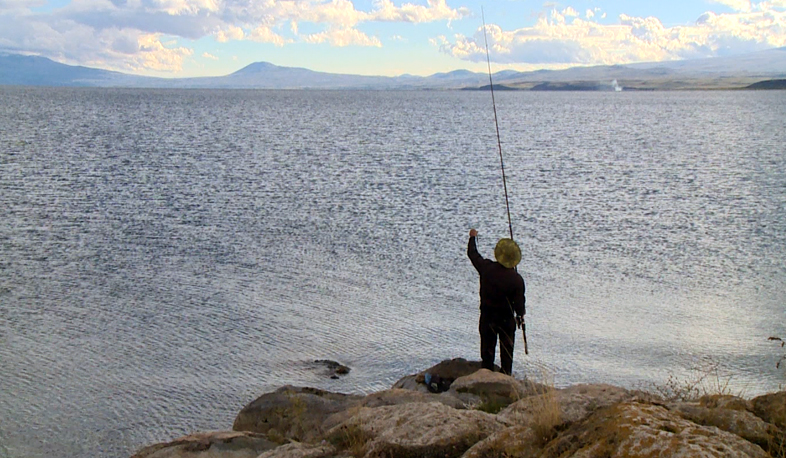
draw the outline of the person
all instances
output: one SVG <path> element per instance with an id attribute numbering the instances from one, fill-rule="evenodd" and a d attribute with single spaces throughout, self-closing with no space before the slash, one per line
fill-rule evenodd
<path id="1" fill-rule="evenodd" d="M 482 367 L 493 371 L 497 340 L 500 344 L 501 372 L 511 376 L 516 328 L 522 325 L 525 312 L 525 283 L 515 268 L 521 260 L 521 251 L 513 239 L 504 238 L 499 240 L 494 251 L 496 262 L 483 258 L 479 253 L 477 247 L 477 230 L 470 229 L 467 253 L 480 278 L 480 310 L 479 331 L 480 335 Z"/>

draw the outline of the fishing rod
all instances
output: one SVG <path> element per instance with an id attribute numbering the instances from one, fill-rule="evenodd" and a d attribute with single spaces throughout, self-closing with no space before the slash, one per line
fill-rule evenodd
<path id="1" fill-rule="evenodd" d="M 509 225 L 510 238 L 513 240 L 513 234 L 508 195 L 506 181 L 500 136 L 493 86 L 492 76 L 490 64 L 490 58 L 486 30 L 485 19 L 483 9 L 481 6 L 484 40 L 487 57 L 488 72 L 489 78 L 493 109 L 497 140 L 498 144 L 499 154 L 505 198 L 507 214 Z"/>
<path id="2" fill-rule="evenodd" d="M 509 226 L 510 239 L 514 241 L 512 226 L 506 180 L 499 127 L 494 94 L 492 76 L 490 62 L 490 55 L 488 45 L 484 12 L 481 5 L 481 10 L 485 48 L 487 57 L 487 61 L 489 80 L 489 85 L 491 94 L 494 117 L 500 162 L 507 214 Z M 522 315 L 520 320 L 517 324 L 522 330 L 525 354 L 528 354 L 528 344 L 526 332 L 526 325 Z"/>

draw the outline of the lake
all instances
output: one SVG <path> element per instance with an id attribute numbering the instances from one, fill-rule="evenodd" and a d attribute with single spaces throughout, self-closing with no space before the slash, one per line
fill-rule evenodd
<path id="1" fill-rule="evenodd" d="M 508 227 L 491 100 L 487 92 L 442 91 L 428 92 L 142 90 L 0 87 L 0 456 L 4 458 L 73 457 L 127 457 L 142 446 L 200 430 L 230 429 L 235 416 L 247 402 L 286 383 L 349 393 L 368 393 L 389 387 L 400 378 L 450 358 L 479 359 L 477 274 L 466 257 L 467 231 L 478 228 L 480 252 L 490 258 L 497 239 L 508 235 Z M 786 378 L 774 365 L 784 351 L 766 338 L 786 335 L 786 91 L 728 91 L 720 92 L 497 93 L 496 98 L 514 234 L 524 253 L 519 269 L 527 284 L 528 357 L 518 336 L 513 370 L 516 377 L 546 378 L 558 386 L 599 381 L 630 388 L 651 388 L 708 374 L 706 381 L 747 397 L 778 389 Z M 333 359 L 353 368 L 348 375 L 333 381 L 309 365 L 315 359 Z"/>

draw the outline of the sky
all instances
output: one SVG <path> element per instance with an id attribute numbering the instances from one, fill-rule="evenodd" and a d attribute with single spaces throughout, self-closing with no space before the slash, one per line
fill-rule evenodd
<path id="1" fill-rule="evenodd" d="M 258 0 L 0 0 L 0 52 L 44 56 L 59 62 L 149 76 L 170 77 L 218 76 L 229 74 L 257 61 L 290 67 L 302 67 L 325 72 L 370 75 L 427 75 L 461 69 L 483 72 L 487 70 L 483 18 L 492 71 L 554 69 L 576 66 L 619 64 L 733 55 L 786 46 L 786 0 L 568 0 L 559 2 L 520 0 Z"/>

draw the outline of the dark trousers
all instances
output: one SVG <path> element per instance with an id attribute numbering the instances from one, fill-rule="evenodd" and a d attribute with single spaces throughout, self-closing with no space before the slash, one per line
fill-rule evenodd
<path id="1" fill-rule="evenodd" d="M 481 343 L 481 351 L 482 367 L 493 371 L 496 349 L 497 339 L 499 339 L 500 346 L 501 372 L 511 376 L 512 372 L 512 367 L 516 325 L 514 318 L 505 316 L 501 317 L 488 314 L 481 313 L 479 326 L 479 330 Z"/>

